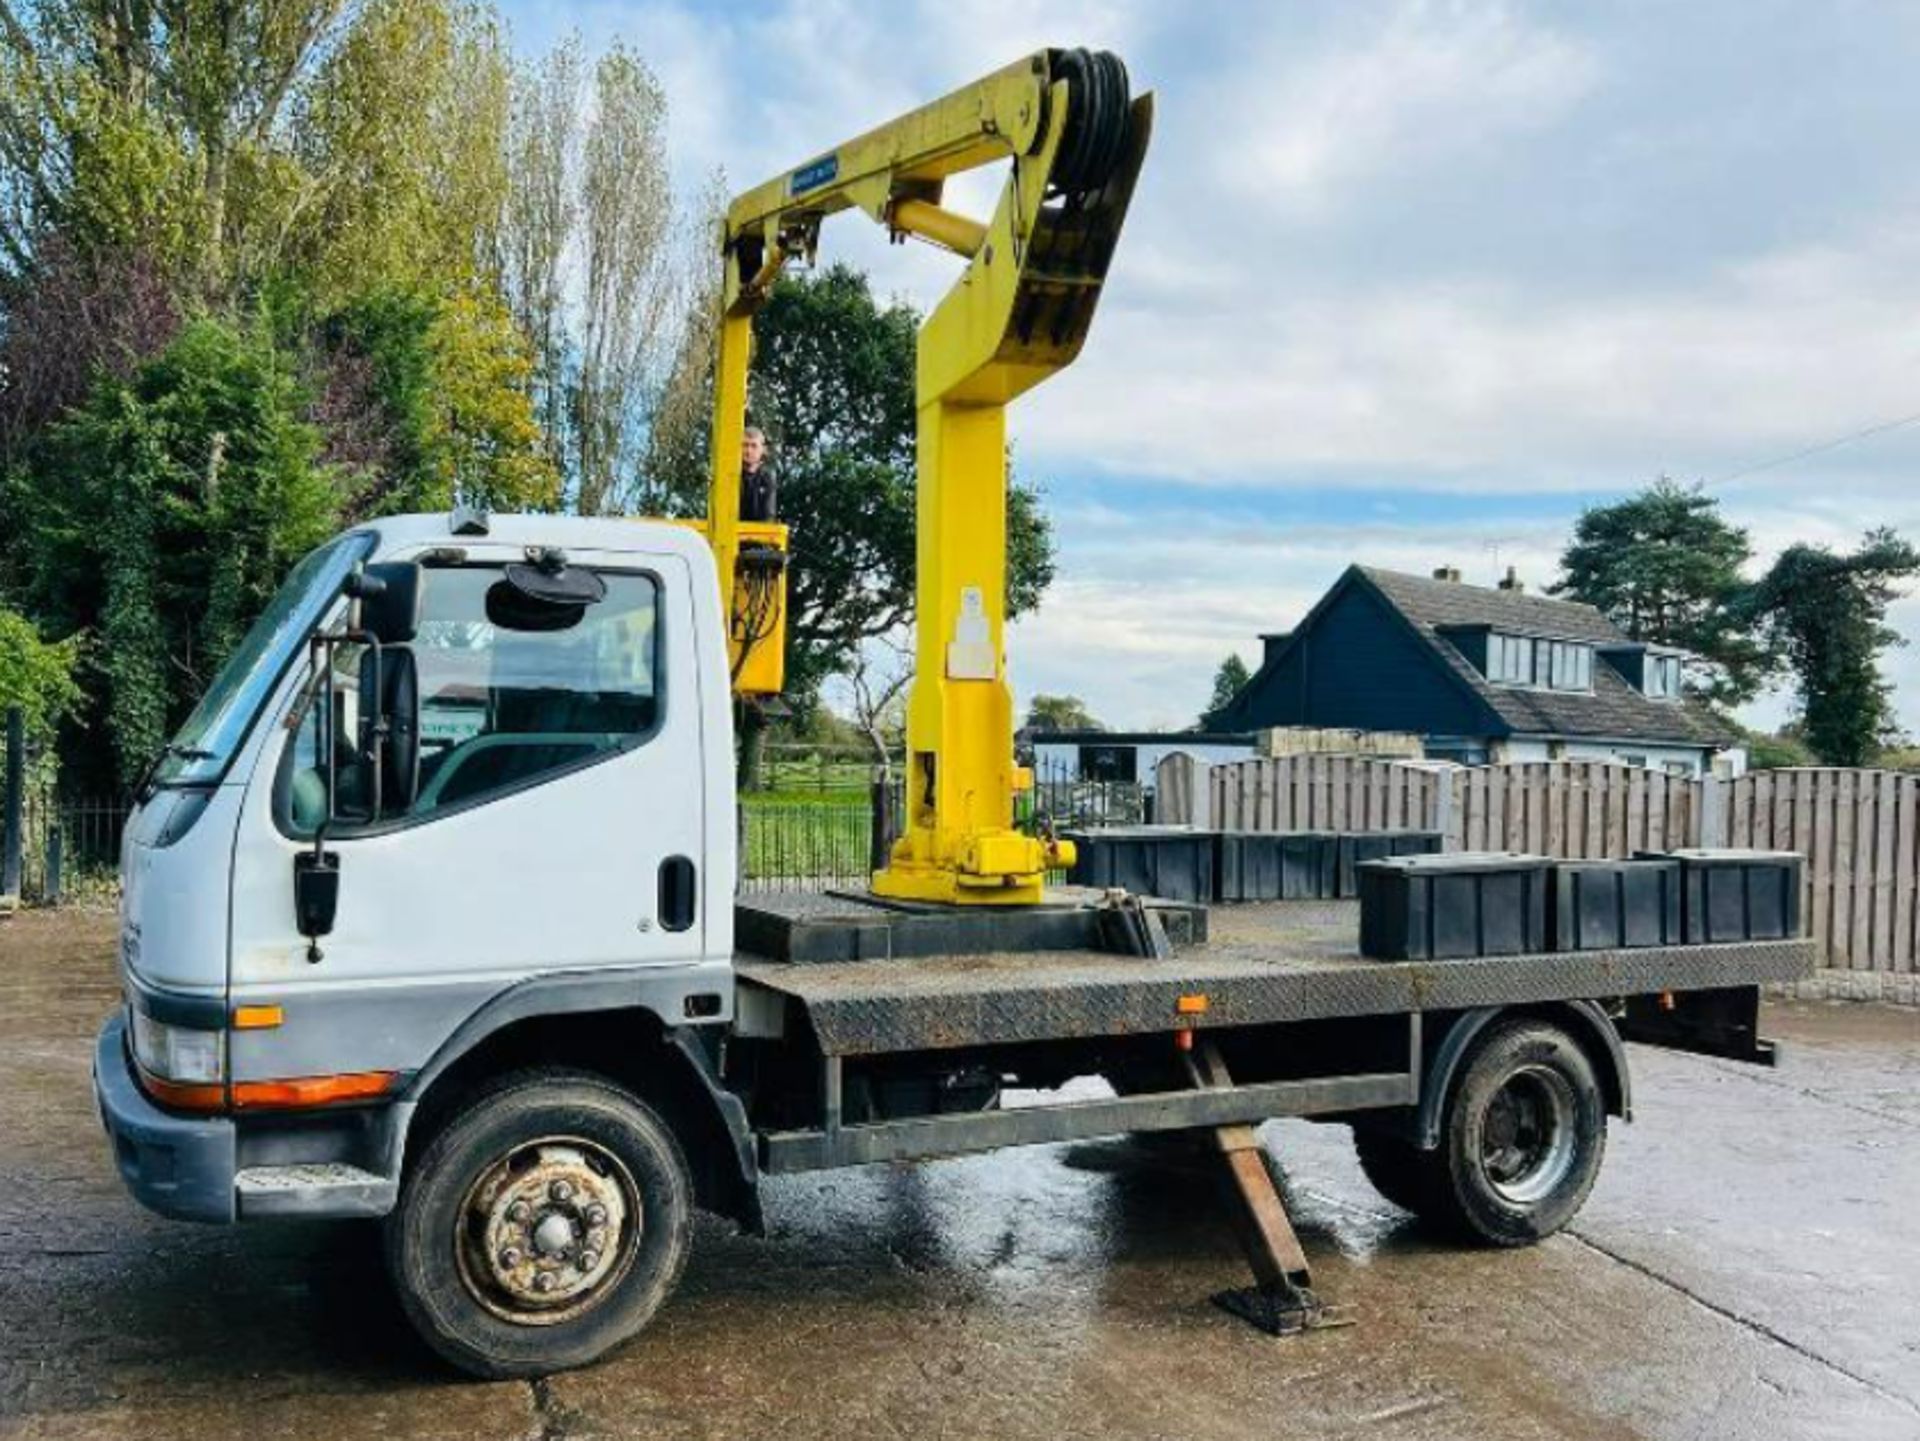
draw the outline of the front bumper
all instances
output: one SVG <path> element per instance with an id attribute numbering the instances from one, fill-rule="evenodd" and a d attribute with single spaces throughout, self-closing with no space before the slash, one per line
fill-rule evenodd
<path id="1" fill-rule="evenodd" d="M 129 1065 L 125 1015 L 117 1011 L 104 1025 L 97 1042 L 93 1071 L 96 1100 L 121 1178 L 137 1201 L 154 1211 L 170 1218 L 217 1223 L 236 1221 L 237 1128 L 231 1119 L 186 1117 L 160 1109 L 138 1088 Z"/>

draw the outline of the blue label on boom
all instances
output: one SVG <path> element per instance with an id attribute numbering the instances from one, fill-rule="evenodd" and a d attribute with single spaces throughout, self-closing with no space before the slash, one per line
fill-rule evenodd
<path id="1" fill-rule="evenodd" d="M 796 196 L 833 181 L 838 173 L 838 156 L 834 153 L 793 171 L 790 180 L 789 193 Z"/>

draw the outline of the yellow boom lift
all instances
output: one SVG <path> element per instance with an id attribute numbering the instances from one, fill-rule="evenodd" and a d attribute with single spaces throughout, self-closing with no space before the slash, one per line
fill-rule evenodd
<path id="1" fill-rule="evenodd" d="M 858 209 L 900 239 L 914 236 L 956 254 L 966 266 L 920 330 L 917 357 L 917 488 L 916 673 L 908 706 L 907 824 L 872 888 L 884 896 L 934 902 L 1016 905 L 1039 901 L 1047 869 L 1072 862 L 1070 845 L 1025 835 L 1014 827 L 1014 794 L 1031 786 L 1031 774 L 1014 764 L 1012 700 L 1004 651 L 1007 569 L 1007 403 L 1072 362 L 1084 342 L 1149 140 L 1152 97 L 1130 98 L 1124 65 L 1105 51 L 1042 50 L 744 192 L 727 209 L 723 240 L 725 276 L 715 387 L 708 534 L 732 608 L 730 632 L 736 692 L 749 696 L 776 694 L 783 681 L 785 526 L 739 521 L 741 461 L 753 316 L 789 260 L 813 261 L 825 217 Z M 942 206 L 946 179 L 996 162 L 1012 162 L 995 211 L 985 223 Z"/>

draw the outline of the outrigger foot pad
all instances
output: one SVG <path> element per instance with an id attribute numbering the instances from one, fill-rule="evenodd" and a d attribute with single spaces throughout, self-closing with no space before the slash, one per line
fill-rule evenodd
<path id="1" fill-rule="evenodd" d="M 1223 1290 L 1212 1297 L 1213 1302 L 1224 1310 L 1274 1337 L 1287 1337 L 1307 1331 L 1342 1327 L 1354 1324 L 1351 1308 L 1323 1303 L 1310 1288 L 1288 1284 L 1279 1287 L 1253 1286 Z"/>

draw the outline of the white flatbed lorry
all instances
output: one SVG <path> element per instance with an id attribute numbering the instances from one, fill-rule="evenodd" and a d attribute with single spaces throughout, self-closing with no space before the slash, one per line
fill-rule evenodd
<path id="1" fill-rule="evenodd" d="M 411 1320 L 455 1364 L 482 1375 L 533 1375 L 587 1362 L 645 1326 L 680 1274 L 697 1206 L 757 1227 L 762 1176 L 1123 1132 L 1208 1131 L 1224 1142 L 1260 1287 L 1280 1319 L 1314 1320 L 1306 1268 L 1246 1126 L 1294 1115 L 1352 1124 L 1365 1168 L 1389 1198 L 1459 1233 L 1504 1246 L 1550 1235 L 1580 1207 L 1601 1162 L 1607 1120 L 1630 1109 L 1624 1034 L 1765 1060 L 1754 1026 L 1760 984 L 1807 973 L 1812 943 L 1789 940 L 1415 963 L 1361 959 L 1351 904 L 1159 905 L 1064 889 L 1015 912 L 839 895 L 736 897 L 738 860 L 728 652 L 711 553 L 694 531 L 661 522 L 437 516 L 388 519 L 352 530 L 303 560 L 158 765 L 125 837 L 120 965 L 126 1000 L 100 1033 L 94 1083 L 119 1170 L 135 1197 L 165 1215 L 220 1224 L 264 1218 L 384 1218 L 390 1271 Z M 1051 1089 L 1081 1075 L 1107 1078 L 1113 1099 L 1001 1108 L 1003 1089 Z"/>

